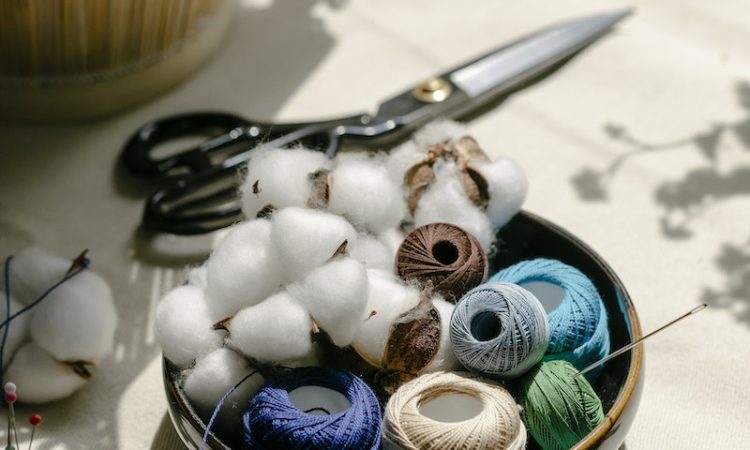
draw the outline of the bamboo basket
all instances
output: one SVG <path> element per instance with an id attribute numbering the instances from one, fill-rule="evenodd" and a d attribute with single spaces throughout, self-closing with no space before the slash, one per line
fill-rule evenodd
<path id="1" fill-rule="evenodd" d="M 0 0 L 0 118 L 40 120 L 79 119 L 108 114 L 136 105 L 177 84 L 202 64 L 219 46 L 229 24 L 235 2 L 231 0 Z"/>

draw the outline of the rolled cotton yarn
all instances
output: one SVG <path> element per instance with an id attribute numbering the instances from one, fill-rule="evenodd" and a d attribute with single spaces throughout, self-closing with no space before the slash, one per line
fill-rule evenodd
<path id="1" fill-rule="evenodd" d="M 609 352 L 610 344 L 606 311 L 602 300 L 596 288 L 588 277 L 576 268 L 556 260 L 539 258 L 520 262 L 501 271 L 491 277 L 490 282 L 507 282 L 521 285 L 536 281 L 551 283 L 563 289 L 564 295 L 561 304 L 548 315 L 550 338 L 545 359 L 564 359 L 576 366 L 579 370 L 605 357 Z M 599 371 L 592 371 L 586 375 L 592 380 Z"/>
<path id="2" fill-rule="evenodd" d="M 509 393 L 498 384 L 490 381 L 481 381 L 468 374 L 448 372 L 438 372 L 423 375 L 401 386 L 390 398 L 385 408 L 384 419 L 384 439 L 387 444 L 408 450 L 522 450 L 526 443 L 526 431 L 520 417 L 518 406 Z M 482 405 L 481 411 L 472 418 L 456 422 L 442 422 L 427 417 L 420 413 L 420 406 L 439 397 L 450 394 L 464 394 L 478 399 Z"/>
<path id="3" fill-rule="evenodd" d="M 578 374 L 578 370 L 567 361 L 556 360 L 544 362 L 520 380 L 517 397 L 522 407 L 522 417 L 531 434 L 543 450 L 568 450 L 603 421 L 604 416 L 601 402 L 584 376 Z"/>
<path id="4" fill-rule="evenodd" d="M 293 370 L 267 380 L 251 401 L 243 417 L 245 440 L 245 448 L 254 449 L 280 450 L 305 448 L 314 450 L 343 449 L 378 449 L 381 441 L 381 418 L 380 405 L 375 395 L 365 382 L 349 372 L 319 367 L 312 367 Z M 337 413 L 318 415 L 299 410 L 290 399 L 290 392 L 305 386 L 314 386 L 331 389 L 344 395 L 350 404 L 349 408 Z"/>
<path id="5" fill-rule="evenodd" d="M 548 345 L 549 333 L 546 314 L 542 305 L 533 294 L 517 285 L 506 283 L 487 283 L 468 292 L 456 306 L 451 319 L 450 337 L 454 352 L 461 363 L 469 369 L 491 377 L 506 378 L 513 378 L 522 374 L 542 359 Z"/>
<path id="6" fill-rule="evenodd" d="M 477 239 L 457 226 L 445 223 L 434 223 L 419 227 L 406 236 L 396 255 L 396 273 L 406 280 L 415 280 L 424 285 L 431 283 L 435 293 L 443 295 L 446 299 L 455 303 L 465 292 L 486 280 L 488 270 L 487 257 Z"/>

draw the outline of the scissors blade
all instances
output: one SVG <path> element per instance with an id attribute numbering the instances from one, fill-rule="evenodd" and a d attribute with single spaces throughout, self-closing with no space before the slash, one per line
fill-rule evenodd
<path id="1" fill-rule="evenodd" d="M 375 116 L 365 127 L 346 127 L 349 135 L 366 137 L 376 144 L 404 135 L 436 117 L 459 118 L 478 109 L 494 98 L 509 94 L 556 67 L 604 34 L 615 24 L 630 14 L 632 10 L 622 10 L 570 21 L 532 34 L 459 66 L 381 103 Z M 429 86 L 434 81 L 445 91 L 443 97 L 436 101 L 423 101 L 416 93 Z"/>
<path id="2" fill-rule="evenodd" d="M 631 10 L 615 11 L 572 21 L 552 27 L 517 41 L 443 75 L 473 99 L 494 92 L 513 87 L 534 77 L 576 53 L 594 41 L 609 30 L 616 23 L 631 14 Z"/>

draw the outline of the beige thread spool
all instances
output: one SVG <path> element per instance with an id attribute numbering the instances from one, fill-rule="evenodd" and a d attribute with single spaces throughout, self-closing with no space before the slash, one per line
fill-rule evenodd
<path id="1" fill-rule="evenodd" d="M 232 14 L 234 0 L 2 0 L 0 4 L 0 118 L 43 120 L 63 118 L 76 119 L 111 113 L 139 103 L 176 84 L 202 64 L 220 44 Z"/>
<path id="2" fill-rule="evenodd" d="M 521 420 L 518 406 L 510 394 L 500 385 L 491 381 L 477 378 L 469 373 L 437 372 L 421 376 L 401 386 L 390 398 L 385 408 L 384 423 L 385 448 L 396 448 L 412 450 L 446 450 L 453 449 L 476 450 L 520 450 L 526 447 L 526 430 Z M 479 405 L 479 411 L 470 412 L 457 421 L 448 421 L 436 420 L 423 414 L 421 407 L 444 396 L 457 394 L 467 396 Z"/>

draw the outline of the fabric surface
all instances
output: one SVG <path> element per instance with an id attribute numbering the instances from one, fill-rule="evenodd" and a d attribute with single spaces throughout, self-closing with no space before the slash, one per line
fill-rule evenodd
<path id="1" fill-rule="evenodd" d="M 519 162 L 529 175 L 530 191 L 525 207 L 563 226 L 590 244 L 615 268 L 634 298 L 645 332 L 705 301 L 711 308 L 652 339 L 646 346 L 646 383 L 639 411 L 626 443 L 628 449 L 747 448 L 750 392 L 746 384 L 750 367 L 750 51 L 750 2 L 741 0 L 633 1 L 636 12 L 612 34 L 589 48 L 556 73 L 471 122 L 470 128 L 491 156 L 507 155 Z M 414 0 L 323 2 L 274 0 L 241 4 L 225 47 L 193 78 L 152 102 L 117 116 L 83 123 L 48 125 L 1 124 L 0 129 L 0 249 L 6 255 L 34 242 L 59 255 L 72 257 L 89 247 L 94 268 L 111 283 L 120 319 L 113 355 L 100 363 L 90 384 L 67 400 L 35 408 L 20 407 L 19 418 L 40 411 L 45 420 L 35 439 L 39 449 L 182 449 L 167 417 L 158 350 L 152 331 L 154 307 L 162 292 L 180 282 L 184 265 L 200 261 L 213 238 L 154 237 L 137 231 L 143 198 L 154 186 L 128 178 L 115 164 L 119 150 L 132 131 L 150 119 L 195 110 L 223 110 L 262 120 L 282 121 L 335 116 L 372 108 L 380 100 L 439 70 L 551 23 L 628 4 L 618 1 L 568 0 L 549 2 Z M 21 439 L 28 439 L 28 428 L 22 428 Z"/>

